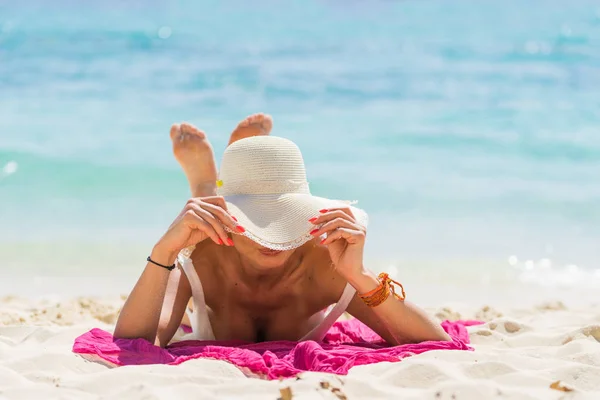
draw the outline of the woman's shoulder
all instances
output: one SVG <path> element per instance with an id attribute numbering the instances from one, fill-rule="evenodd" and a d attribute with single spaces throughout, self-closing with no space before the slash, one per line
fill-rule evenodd
<path id="1" fill-rule="evenodd" d="M 220 246 L 209 240 L 205 240 L 196 245 L 194 250 L 191 255 L 191 259 L 195 270 L 202 281 L 210 276 L 214 275 L 214 272 L 218 270 L 217 266 L 221 263 L 222 264 L 224 256 L 223 251 L 224 246 Z"/>

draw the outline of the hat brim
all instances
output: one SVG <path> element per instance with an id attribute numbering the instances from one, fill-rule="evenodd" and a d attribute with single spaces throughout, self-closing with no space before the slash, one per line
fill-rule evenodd
<path id="1" fill-rule="evenodd" d="M 341 207 L 347 207 L 352 203 L 340 200 L 333 200 L 302 193 L 287 193 L 285 194 L 235 195 L 225 197 L 229 213 L 237 218 L 240 225 L 245 229 L 245 233 L 231 232 L 243 235 L 265 247 L 275 250 L 287 250 L 297 248 L 314 238 L 308 233 L 316 228 L 308 219 L 319 215 L 319 210 Z M 367 214 L 362 210 L 350 205 L 352 212 L 358 223 L 366 227 L 368 220 Z"/>

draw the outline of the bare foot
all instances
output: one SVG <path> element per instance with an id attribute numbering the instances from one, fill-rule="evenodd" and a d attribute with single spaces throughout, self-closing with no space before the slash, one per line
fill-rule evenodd
<path id="1" fill-rule="evenodd" d="M 263 113 L 258 113 L 250 116 L 241 121 L 231 135 L 228 145 L 230 145 L 238 140 L 254 136 L 269 135 L 273 124 L 271 116 Z"/>
<path id="2" fill-rule="evenodd" d="M 175 157 L 184 171 L 190 185 L 191 192 L 193 197 L 200 197 L 216 195 L 216 190 L 217 170 L 212 147 L 204 133 L 192 125 L 187 123 L 175 124 L 171 127 L 170 135 L 173 143 L 173 150 Z"/>

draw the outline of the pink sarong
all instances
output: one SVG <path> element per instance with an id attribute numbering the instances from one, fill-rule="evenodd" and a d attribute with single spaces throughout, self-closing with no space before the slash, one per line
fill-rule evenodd
<path id="1" fill-rule="evenodd" d="M 114 366 L 153 364 L 177 365 L 190 359 L 207 358 L 227 361 L 235 365 L 249 375 L 272 379 L 292 377 L 304 371 L 317 371 L 345 375 L 354 366 L 369 364 L 385 361 L 396 362 L 406 357 L 432 350 L 473 350 L 468 346 L 469 340 L 467 326 L 480 324 L 480 321 L 458 321 L 441 323 L 444 329 L 452 338 L 452 342 L 433 341 L 395 346 L 388 346 L 383 339 L 359 321 L 354 319 L 334 323 L 322 342 L 306 341 L 301 342 L 283 341 L 252 343 L 237 341 L 184 341 L 173 343 L 165 348 L 158 347 L 143 339 L 116 339 L 109 333 L 100 329 L 94 329 L 76 338 L 72 351 L 90 359 L 99 360 Z"/>

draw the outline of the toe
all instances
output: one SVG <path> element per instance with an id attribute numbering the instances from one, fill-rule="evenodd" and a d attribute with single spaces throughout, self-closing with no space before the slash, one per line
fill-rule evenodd
<path id="1" fill-rule="evenodd" d="M 172 140 L 174 140 L 181 135 L 181 131 L 180 126 L 179 124 L 173 124 L 171 127 L 170 132 L 170 136 Z"/>
<path id="2" fill-rule="evenodd" d="M 263 118 L 262 123 L 263 129 L 266 131 L 267 135 L 271 130 L 273 125 L 273 121 L 271 116 L 267 114 L 263 114 Z"/>
<path id="3" fill-rule="evenodd" d="M 200 130 L 193 125 L 188 123 L 182 123 L 181 125 L 181 129 L 182 133 L 187 134 L 200 136 L 200 137 L 204 138 L 205 136 L 204 132 Z"/>
<path id="4" fill-rule="evenodd" d="M 193 125 L 192 125 L 188 123 L 185 122 L 181 123 L 181 129 L 182 133 L 187 134 L 193 133 L 194 129 Z"/>
<path id="5" fill-rule="evenodd" d="M 259 125 L 268 133 L 272 128 L 273 123 L 270 115 L 262 113 L 258 113 L 249 116 L 241 122 L 238 126 L 241 127 L 246 127 L 253 124 Z"/>
<path id="6" fill-rule="evenodd" d="M 246 127 L 250 125 L 251 124 L 251 120 L 252 116 L 250 116 L 242 120 L 238 125 L 238 127 Z"/>

